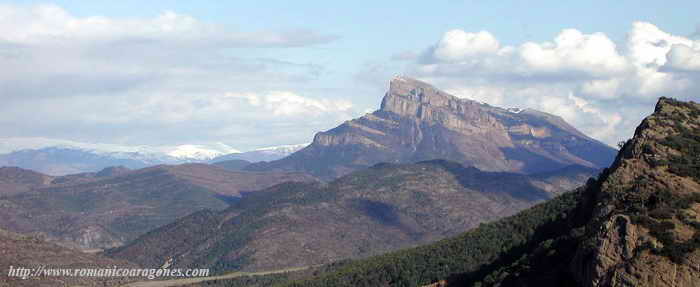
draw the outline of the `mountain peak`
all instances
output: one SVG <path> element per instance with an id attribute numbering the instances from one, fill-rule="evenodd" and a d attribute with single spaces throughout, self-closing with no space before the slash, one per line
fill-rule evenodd
<path id="1" fill-rule="evenodd" d="M 433 86 L 425 82 L 418 80 L 414 78 L 403 76 L 395 76 L 390 82 L 390 91 L 396 88 L 400 88 L 404 87 L 414 88 L 435 89 Z"/>
<path id="2" fill-rule="evenodd" d="M 346 122 L 330 130 L 317 133 L 312 144 L 281 160 L 247 166 L 245 170 L 287 170 L 306 171 L 325 179 L 331 179 L 380 162 L 405 163 L 437 159 L 450 159 L 462 164 L 488 171 L 510 171 L 528 173 L 554 170 L 574 163 L 592 168 L 607 166 L 614 157 L 615 150 L 584 135 L 558 117 L 528 109 L 517 113 L 453 96 L 427 83 L 407 77 L 398 76 L 393 78 L 382 101 L 380 110 Z"/>
<path id="3" fill-rule="evenodd" d="M 438 107 L 455 107 L 458 103 L 468 101 L 460 99 L 436 88 L 429 84 L 409 77 L 397 76 L 390 80 L 389 89 L 382 101 L 380 110 L 391 112 L 401 115 L 415 114 L 419 109 L 421 105 L 428 105 Z"/>

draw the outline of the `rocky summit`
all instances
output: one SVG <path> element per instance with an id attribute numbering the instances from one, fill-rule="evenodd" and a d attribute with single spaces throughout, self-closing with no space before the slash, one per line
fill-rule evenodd
<path id="1" fill-rule="evenodd" d="M 550 171 L 574 164 L 596 168 L 608 166 L 612 162 L 616 151 L 612 148 L 583 134 L 557 116 L 534 110 L 505 109 L 453 96 L 426 83 L 406 77 L 396 77 L 390 83 L 389 91 L 385 94 L 379 110 L 346 122 L 335 128 L 316 134 L 312 143 L 305 148 L 283 159 L 271 162 L 254 164 L 246 168 L 250 170 L 288 170 L 305 171 L 326 179 L 331 179 L 380 162 L 405 163 L 436 159 L 449 159 L 487 171 L 504 171 L 526 173 Z"/>

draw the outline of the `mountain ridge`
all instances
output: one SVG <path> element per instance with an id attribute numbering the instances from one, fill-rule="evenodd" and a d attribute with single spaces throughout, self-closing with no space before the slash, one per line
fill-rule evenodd
<path id="1" fill-rule="evenodd" d="M 9 145 L 3 149 L 9 153 L 0 154 L 0 166 L 15 166 L 57 176 L 86 172 L 94 172 L 110 166 L 123 166 L 133 169 L 137 169 L 161 164 L 212 163 L 229 159 L 244 159 L 252 162 L 276 160 L 282 158 L 304 146 L 304 144 L 266 147 L 244 152 L 239 151 L 223 144 L 203 145 L 153 146 L 125 146 L 106 144 L 92 144 L 59 140 L 53 145 L 51 140 L 45 138 L 46 144 L 28 144 L 20 142 L 13 145 L 11 138 Z M 21 148 L 27 145 L 31 148 Z"/>
<path id="2" fill-rule="evenodd" d="M 447 158 L 488 171 L 504 171 L 530 173 L 558 169 L 570 164 L 599 168 L 609 165 L 615 154 L 614 149 L 582 134 L 559 117 L 534 110 L 525 110 L 517 113 L 466 99 L 460 99 L 423 82 L 409 78 L 399 77 L 390 82 L 388 91 L 383 98 L 379 110 L 346 122 L 330 130 L 317 133 L 310 145 L 280 160 L 253 164 L 244 169 L 251 170 L 290 170 L 305 171 L 327 180 L 333 179 L 358 169 L 365 168 L 379 162 L 408 163 L 434 159 Z"/>

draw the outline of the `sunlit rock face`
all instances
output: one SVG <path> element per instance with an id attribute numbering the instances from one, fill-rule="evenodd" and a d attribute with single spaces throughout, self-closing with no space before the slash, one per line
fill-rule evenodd
<path id="1" fill-rule="evenodd" d="M 424 82 L 404 77 L 396 77 L 389 83 L 389 89 L 382 100 L 380 109 L 356 119 L 348 121 L 333 129 L 316 134 L 311 145 L 282 160 L 251 165 L 248 170 L 297 170 L 309 172 L 322 178 L 331 179 L 380 162 L 405 163 L 436 159 L 449 159 L 487 171 L 505 171 L 529 173 L 555 170 L 572 164 L 600 168 L 608 166 L 616 154 L 614 149 L 581 133 L 557 116 L 533 110 L 507 109 L 496 107 L 470 100 L 457 98 Z"/>

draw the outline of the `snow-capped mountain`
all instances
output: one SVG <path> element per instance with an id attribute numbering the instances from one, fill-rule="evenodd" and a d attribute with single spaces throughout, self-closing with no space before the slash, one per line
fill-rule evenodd
<path id="1" fill-rule="evenodd" d="M 166 155 L 180 160 L 191 161 L 195 160 L 202 161 L 210 160 L 218 156 L 234 153 L 242 153 L 240 151 L 222 143 L 214 143 L 216 144 L 202 145 L 187 145 L 169 146 L 157 148 L 156 150 Z"/>
<path id="2" fill-rule="evenodd" d="M 297 151 L 309 145 L 311 143 L 303 143 L 301 144 L 288 145 L 284 145 L 269 147 L 261 148 L 253 150 L 253 151 L 272 155 L 280 155 L 285 156 Z"/>
<path id="3" fill-rule="evenodd" d="M 215 158 L 209 161 L 211 162 L 218 162 L 237 159 L 244 160 L 251 162 L 271 161 L 280 159 L 285 157 L 309 145 L 311 143 L 305 143 L 301 144 L 284 145 L 260 148 L 245 152 L 239 153 L 234 153 L 221 156 Z"/>
<path id="4" fill-rule="evenodd" d="M 203 144 L 169 145 L 154 146 L 142 145 L 126 145 L 95 143 L 88 143 L 57 139 L 30 137 L 32 138 L 0 138 L 0 154 L 5 154 L 17 151 L 34 149 L 55 148 L 84 151 L 85 152 L 125 159 L 130 159 L 148 162 L 154 161 L 159 162 L 196 161 L 205 161 L 222 155 L 242 152 L 223 143 Z"/>
<path id="5" fill-rule="evenodd" d="M 206 162 L 218 157 L 231 154 L 238 154 L 242 152 L 223 143 L 175 145 L 170 146 L 124 145 L 97 143 L 88 143 L 65 140 L 44 138 L 0 138 L 0 166 L 16 166 L 54 175 L 61 175 L 73 173 L 98 171 L 105 167 L 121 165 L 130 168 L 140 168 L 160 164 L 176 164 L 192 162 Z"/>

